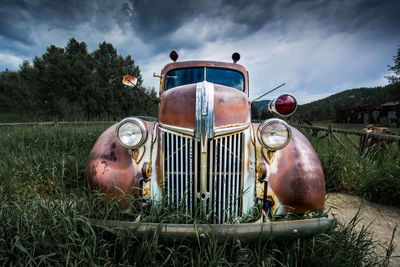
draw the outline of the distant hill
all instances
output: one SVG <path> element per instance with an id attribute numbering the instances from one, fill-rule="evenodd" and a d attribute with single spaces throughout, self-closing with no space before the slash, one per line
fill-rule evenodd
<path id="1" fill-rule="evenodd" d="M 348 108 L 350 108 L 362 105 L 367 105 L 376 106 L 387 102 L 400 100 L 400 83 L 392 84 L 382 87 L 366 88 L 350 89 L 310 103 L 299 106 L 294 116 L 295 118 L 312 121 L 333 120 L 336 116 L 336 111 Z"/>
<path id="2" fill-rule="evenodd" d="M 299 105 L 294 117 L 296 119 L 313 121 L 334 120 L 336 116 L 336 112 L 339 110 L 350 108 L 362 105 L 367 105 L 376 106 L 387 102 L 396 101 L 400 101 L 400 83 L 392 84 L 382 87 L 366 88 L 361 88 L 346 90 L 342 92 L 334 94 L 328 97 L 303 105 Z M 254 106 L 257 110 L 259 119 L 265 119 L 271 116 L 268 112 L 268 105 L 271 100 L 261 100 L 253 103 Z"/>

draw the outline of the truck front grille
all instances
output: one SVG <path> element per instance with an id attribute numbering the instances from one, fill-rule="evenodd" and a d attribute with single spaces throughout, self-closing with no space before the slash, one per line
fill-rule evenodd
<path id="1" fill-rule="evenodd" d="M 242 212 L 243 178 L 242 164 L 243 160 L 243 140 L 244 136 L 243 132 L 236 133 L 231 135 L 214 138 L 207 141 L 207 168 L 206 181 L 201 181 L 201 163 L 200 142 L 185 136 L 167 131 L 163 131 L 162 134 L 164 157 L 164 179 L 163 190 L 168 204 L 181 208 L 188 214 L 195 216 L 199 213 L 199 209 L 204 209 L 208 215 L 210 223 L 224 223 L 233 218 L 241 216 Z"/>

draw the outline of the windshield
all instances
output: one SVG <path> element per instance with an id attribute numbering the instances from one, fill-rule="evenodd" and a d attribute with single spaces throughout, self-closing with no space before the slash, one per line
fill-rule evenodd
<path id="1" fill-rule="evenodd" d="M 174 87 L 189 84 L 200 82 L 205 80 L 213 83 L 231 87 L 235 88 L 241 91 L 244 91 L 244 77 L 240 72 L 233 70 L 217 68 L 211 68 L 197 67 L 195 68 L 176 69 L 168 72 L 166 76 L 166 85 L 165 89 L 168 90 Z"/>

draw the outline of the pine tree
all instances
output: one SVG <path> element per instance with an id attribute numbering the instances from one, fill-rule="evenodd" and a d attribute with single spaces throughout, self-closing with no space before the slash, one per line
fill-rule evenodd
<path id="1" fill-rule="evenodd" d="M 388 82 L 392 84 L 399 83 L 400 83 L 400 46 L 399 46 L 397 51 L 397 55 L 396 55 L 393 57 L 395 65 L 391 66 L 388 65 L 389 69 L 390 70 L 394 72 L 394 75 L 389 76 L 385 77 L 390 81 Z"/>

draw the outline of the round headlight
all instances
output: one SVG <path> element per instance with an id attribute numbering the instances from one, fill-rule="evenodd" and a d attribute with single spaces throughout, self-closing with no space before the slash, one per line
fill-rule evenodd
<path id="1" fill-rule="evenodd" d="M 117 139 L 121 145 L 129 149 L 135 149 L 141 146 L 146 141 L 147 137 L 147 129 L 143 121 L 139 119 L 135 118 L 127 118 L 122 120 L 118 126 L 116 130 Z"/>
<path id="2" fill-rule="evenodd" d="M 285 121 L 278 119 L 270 119 L 265 121 L 261 124 L 258 129 L 258 138 L 261 144 L 265 147 L 270 150 L 278 150 L 283 148 L 289 143 L 291 136 L 291 131 L 289 125 Z"/>

